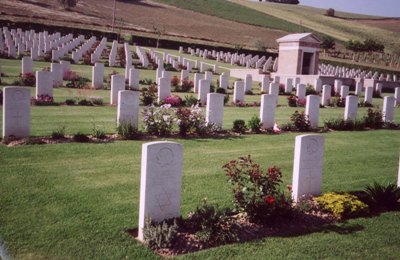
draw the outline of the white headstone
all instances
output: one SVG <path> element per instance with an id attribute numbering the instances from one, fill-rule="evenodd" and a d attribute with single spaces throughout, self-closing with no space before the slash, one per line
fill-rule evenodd
<path id="1" fill-rule="evenodd" d="M 207 101 L 207 96 L 210 92 L 210 81 L 206 80 L 207 79 L 203 79 L 199 81 L 199 87 L 198 100 L 200 100 L 201 105 L 205 105 Z"/>
<path id="2" fill-rule="evenodd" d="M 306 101 L 306 106 L 305 113 L 309 120 L 312 128 L 316 128 L 318 127 L 319 117 L 320 99 L 320 96 L 316 95 L 308 95 Z"/>
<path id="3" fill-rule="evenodd" d="M 285 91 L 283 91 L 287 94 L 290 94 L 292 92 L 293 88 L 293 79 L 291 78 L 287 78 L 286 81 L 285 87 Z"/>
<path id="4" fill-rule="evenodd" d="M 364 102 L 368 102 L 368 103 L 372 104 L 373 94 L 374 89 L 371 85 L 370 87 L 366 87 L 365 89 L 364 98 Z"/>
<path id="5" fill-rule="evenodd" d="M 189 80 L 189 72 L 186 70 L 181 70 L 181 80 L 180 78 L 181 82 L 182 82 L 186 80 Z"/>
<path id="6" fill-rule="evenodd" d="M 234 83 L 234 87 L 233 102 L 235 103 L 240 102 L 244 102 L 245 92 L 245 88 L 244 81 L 235 81 Z"/>
<path id="7" fill-rule="evenodd" d="M 33 63 L 32 58 L 28 57 L 23 57 L 22 60 L 22 67 L 21 71 L 23 74 L 26 73 L 32 73 L 32 71 Z"/>
<path id="8" fill-rule="evenodd" d="M 4 87 L 3 90 L 3 139 L 10 136 L 21 137 L 26 137 L 30 135 L 30 103 L 31 101 L 30 88 L 20 87 Z"/>
<path id="9" fill-rule="evenodd" d="M 383 85 L 382 83 L 376 83 L 375 91 L 379 94 L 381 94 Z"/>
<path id="10" fill-rule="evenodd" d="M 322 82 L 320 78 L 316 78 L 314 81 L 314 88 L 317 93 L 321 93 L 322 89 Z"/>
<path id="11" fill-rule="evenodd" d="M 219 87 L 224 89 L 227 90 L 229 85 L 229 77 L 224 74 L 221 74 L 220 77 L 219 83 Z"/>
<path id="12" fill-rule="evenodd" d="M 95 89 L 103 87 L 104 75 L 104 64 L 100 63 L 95 63 L 95 66 L 92 67 L 92 84 Z"/>
<path id="13" fill-rule="evenodd" d="M 125 77 L 121 75 L 112 75 L 111 78 L 111 91 L 110 104 L 113 105 L 117 105 L 118 103 L 118 95 L 119 91 L 125 90 Z"/>
<path id="14" fill-rule="evenodd" d="M 293 191 L 292 195 L 295 202 L 298 202 L 303 195 L 319 195 L 321 192 L 323 159 L 324 151 L 324 138 L 320 135 L 315 135 L 304 135 L 296 136 L 295 149 L 293 172 L 293 180 L 292 187 Z"/>
<path id="15" fill-rule="evenodd" d="M 214 124 L 222 129 L 223 119 L 224 97 L 224 95 L 223 94 L 215 93 L 208 93 L 207 96 L 206 118 L 207 125 L 208 124 Z"/>
<path id="16" fill-rule="evenodd" d="M 163 77 L 159 79 L 158 90 L 158 102 L 162 101 L 167 97 L 171 95 L 171 83 L 169 78 L 165 78 Z"/>
<path id="17" fill-rule="evenodd" d="M 117 124 L 119 125 L 123 123 L 128 124 L 130 124 L 137 128 L 138 128 L 139 106 L 139 100 L 140 92 L 136 91 L 124 90 L 122 90 L 118 92 L 118 97 L 117 120 Z M 124 78 L 124 76 L 120 76 L 118 77 Z"/>
<path id="18" fill-rule="evenodd" d="M 328 106 L 330 105 L 331 93 L 331 86 L 329 85 L 323 85 L 322 90 L 322 95 L 321 104 L 324 106 Z"/>
<path id="19" fill-rule="evenodd" d="M 346 99 L 345 111 L 344 116 L 344 120 L 349 120 L 353 121 L 355 120 L 357 116 L 358 104 L 358 97 L 356 96 L 347 96 Z"/>
<path id="20" fill-rule="evenodd" d="M 269 76 L 265 75 L 262 76 L 261 88 L 261 92 L 264 93 L 268 93 L 269 89 L 269 84 L 270 84 L 269 80 Z"/>
<path id="21" fill-rule="evenodd" d="M 262 128 L 267 129 L 273 128 L 273 127 L 275 123 L 275 112 L 277 99 L 276 95 L 268 94 L 262 94 L 261 97 L 260 118 L 262 126 Z"/>
<path id="22" fill-rule="evenodd" d="M 36 97 L 43 95 L 47 95 L 53 97 L 53 78 L 54 74 L 52 72 L 46 71 L 37 71 L 36 74 Z"/>
<path id="23" fill-rule="evenodd" d="M 196 73 L 194 75 L 194 93 L 198 93 L 199 85 L 199 81 L 203 79 L 204 79 L 204 74 Z"/>
<path id="24" fill-rule="evenodd" d="M 356 82 L 355 93 L 355 95 L 360 96 L 362 92 L 363 84 L 361 81 L 357 81 L 359 82 Z"/>
<path id="25" fill-rule="evenodd" d="M 140 78 L 139 73 L 141 72 L 133 67 L 131 67 L 129 71 L 129 78 L 128 83 L 129 81 L 129 86 L 130 88 L 139 90 L 139 84 Z"/>
<path id="26" fill-rule="evenodd" d="M 143 241 L 143 230 L 145 223 L 147 217 L 153 221 L 158 222 L 168 219 L 180 216 L 180 209 L 182 176 L 183 146 L 180 144 L 172 142 L 151 142 L 142 145 L 141 175 L 140 194 L 140 201 L 138 233 L 138 239 Z"/>
<path id="27" fill-rule="evenodd" d="M 394 118 L 395 96 L 385 96 L 384 98 L 382 114 L 383 114 L 383 121 L 388 122 L 392 122 Z"/>
<path id="28" fill-rule="evenodd" d="M 60 60 L 61 67 L 62 65 L 63 73 L 63 74 L 69 71 L 71 71 L 71 69 L 70 65 L 71 65 L 70 61 L 68 61 L 62 60 L 61 62 Z"/>
<path id="29" fill-rule="evenodd" d="M 63 82 L 63 67 L 61 64 L 57 63 L 51 63 L 51 71 L 53 75 L 53 86 L 60 87 L 58 86 L 62 86 Z"/>
<path id="30" fill-rule="evenodd" d="M 269 94 L 277 96 L 276 97 L 276 101 L 278 101 L 279 91 L 279 86 L 280 84 L 275 82 L 274 83 L 270 83 L 269 90 Z"/>
<path id="31" fill-rule="evenodd" d="M 335 93 L 339 93 L 340 90 L 342 85 L 342 81 L 340 80 L 334 80 L 334 89 Z"/>
<path id="32" fill-rule="evenodd" d="M 306 85 L 302 84 L 298 84 L 296 90 L 296 95 L 298 98 L 299 99 L 304 99 L 306 95 Z"/>
<path id="33" fill-rule="evenodd" d="M 205 74 L 204 79 L 208 80 L 211 84 L 213 77 L 213 73 L 209 71 L 206 71 Z"/>
<path id="34" fill-rule="evenodd" d="M 398 88 L 395 88 L 395 94 L 394 92 L 395 102 L 395 106 L 396 106 L 400 105 L 400 87 L 396 87 Z"/>
<path id="35" fill-rule="evenodd" d="M 253 79 L 252 81 L 252 76 L 251 74 L 247 74 L 245 80 L 245 91 L 248 92 L 246 91 L 251 91 L 252 89 Z"/>
<path id="36" fill-rule="evenodd" d="M 343 85 L 342 85 L 340 89 L 340 94 L 341 98 L 346 98 L 349 94 L 349 86 Z"/>

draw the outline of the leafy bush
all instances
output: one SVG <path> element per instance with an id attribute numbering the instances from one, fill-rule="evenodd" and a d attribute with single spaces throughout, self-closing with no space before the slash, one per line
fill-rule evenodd
<path id="1" fill-rule="evenodd" d="M 200 240 L 210 245 L 218 245 L 238 241 L 239 230 L 238 226 L 234 224 L 232 218 L 229 216 L 233 215 L 231 209 L 221 209 L 216 206 L 210 205 L 204 202 L 202 206 L 197 208 L 190 216 L 186 221 L 186 225 L 195 232 L 196 237 Z"/>
<path id="2" fill-rule="evenodd" d="M 102 106 L 103 104 L 103 98 L 99 96 L 90 96 L 89 98 L 92 104 L 95 105 Z"/>
<path id="3" fill-rule="evenodd" d="M 32 105 L 39 106 L 45 106 L 58 105 L 58 104 L 54 102 L 54 98 L 52 96 L 46 95 L 40 95 L 35 98 L 37 99 L 33 98 L 31 100 Z"/>
<path id="4" fill-rule="evenodd" d="M 341 96 L 336 97 L 338 96 L 334 97 L 332 97 L 332 102 L 330 103 L 336 107 L 345 107 L 346 99 L 344 98 L 339 97 Z"/>
<path id="5" fill-rule="evenodd" d="M 176 117 L 176 122 L 178 126 L 179 130 L 179 134 L 182 136 L 186 136 L 188 133 L 193 132 L 201 135 L 205 134 L 210 130 L 207 125 L 206 122 L 205 117 L 200 107 L 196 105 L 197 106 L 193 106 L 190 108 L 178 108 L 175 115 Z"/>
<path id="6" fill-rule="evenodd" d="M 102 129 L 98 128 L 98 126 L 94 123 L 93 122 L 92 132 L 92 136 L 98 139 L 105 139 L 107 137 L 105 131 Z"/>
<path id="7" fill-rule="evenodd" d="M 85 106 L 93 106 L 93 103 L 91 101 L 84 99 L 82 99 L 78 101 L 78 105 Z"/>
<path id="8" fill-rule="evenodd" d="M 198 99 L 194 96 L 192 95 L 188 96 L 190 95 L 186 95 L 185 97 L 184 95 L 185 103 L 188 107 L 189 106 L 197 105 L 198 103 Z"/>
<path id="9" fill-rule="evenodd" d="M 151 85 L 156 82 L 153 82 L 153 80 L 149 78 L 145 78 L 145 79 L 139 81 L 140 84 L 145 85 Z"/>
<path id="10" fill-rule="evenodd" d="M 361 107 L 373 107 L 373 104 L 372 104 L 367 101 L 360 100 L 358 106 Z"/>
<path id="11" fill-rule="evenodd" d="M 245 132 L 247 129 L 246 124 L 244 120 L 238 119 L 233 122 L 233 126 L 232 130 L 235 132 L 240 133 L 245 133 Z"/>
<path id="12" fill-rule="evenodd" d="M 163 101 L 164 104 L 168 104 L 172 106 L 173 107 L 178 107 L 183 105 L 183 101 L 182 100 L 179 96 L 175 95 L 171 95 L 171 96 L 166 97 Z"/>
<path id="13" fill-rule="evenodd" d="M 378 110 L 375 110 L 375 111 L 370 108 L 367 110 L 367 114 L 364 118 L 365 126 L 371 128 L 376 129 L 380 129 L 382 128 L 384 124 L 382 112 Z"/>
<path id="14" fill-rule="evenodd" d="M 75 142 L 79 142 L 83 143 L 91 141 L 90 140 L 88 136 L 80 132 L 77 133 L 73 135 L 73 139 Z"/>
<path id="15" fill-rule="evenodd" d="M 261 121 L 259 117 L 255 115 L 248 121 L 248 124 L 247 124 L 251 131 L 255 133 L 259 133 L 261 132 L 260 128 L 261 130 Z"/>
<path id="16" fill-rule="evenodd" d="M 287 196 L 279 191 L 279 186 L 282 182 L 281 178 L 282 176 L 280 169 L 274 166 L 265 171 L 261 169 L 260 165 L 254 162 L 250 155 L 246 157 L 241 157 L 237 160 L 233 160 L 223 166 L 224 169 L 228 178 L 228 182 L 232 185 L 233 198 L 233 202 L 237 210 L 246 214 L 251 222 L 261 223 L 265 223 L 279 216 L 288 216 L 292 211 L 292 202 L 290 196 Z"/>
<path id="17" fill-rule="evenodd" d="M 150 218 L 146 218 L 145 223 L 143 230 L 143 235 L 144 243 L 148 246 L 153 249 L 170 248 L 175 244 L 177 236 L 178 226 L 175 219 L 172 224 L 166 220 L 160 223 L 152 222 Z"/>
<path id="18" fill-rule="evenodd" d="M 292 115 L 290 119 L 294 126 L 296 130 L 303 132 L 311 131 L 310 130 L 311 126 L 310 122 L 308 118 L 303 111 L 300 113 L 297 111 L 295 111 Z"/>
<path id="19" fill-rule="evenodd" d="M 181 83 L 180 88 L 179 85 L 176 89 L 177 92 L 189 92 L 194 86 L 194 85 L 193 81 L 187 80 L 183 80 Z"/>
<path id="20" fill-rule="evenodd" d="M 147 88 L 145 87 L 141 89 L 141 93 L 142 95 L 141 100 L 142 98 L 143 105 L 148 106 L 153 104 L 157 98 L 157 92 L 158 92 L 156 84 L 152 84 Z"/>
<path id="21" fill-rule="evenodd" d="M 331 119 L 325 120 L 324 124 L 326 128 L 334 130 L 343 131 L 359 130 L 363 130 L 365 128 L 365 124 L 363 120 L 354 120 L 356 121 L 350 120 L 345 120 L 342 118 L 338 118 L 336 119 Z"/>
<path id="22" fill-rule="evenodd" d="M 51 135 L 52 139 L 63 139 L 65 136 L 65 128 L 67 127 L 63 126 L 61 127 L 60 127 L 53 131 Z"/>
<path id="23" fill-rule="evenodd" d="M 293 95 L 291 95 L 287 97 L 288 102 L 288 106 L 291 107 L 297 107 L 297 96 Z"/>
<path id="24" fill-rule="evenodd" d="M 335 217 L 340 218 L 348 218 L 362 216 L 368 213 L 368 205 L 359 200 L 357 196 L 346 193 L 341 194 L 333 192 L 330 192 L 316 198 L 315 199 L 323 211 L 332 213 Z"/>
<path id="25" fill-rule="evenodd" d="M 313 86 L 309 84 L 307 84 L 306 91 L 306 96 L 311 95 L 316 95 L 317 93 Z"/>
<path id="26" fill-rule="evenodd" d="M 66 105 L 75 105 L 76 104 L 76 100 L 74 99 L 66 99 L 65 101 Z"/>
<path id="27" fill-rule="evenodd" d="M 144 129 L 150 134 L 161 136 L 165 136 L 169 135 L 172 131 L 174 124 L 174 117 L 172 109 L 170 109 L 171 105 L 166 104 L 159 107 L 152 106 L 144 108 L 143 115 Z"/>
<path id="28" fill-rule="evenodd" d="M 171 79 L 171 85 L 175 87 L 178 86 L 179 82 L 180 84 L 180 80 L 177 76 L 173 76 Z"/>
<path id="29" fill-rule="evenodd" d="M 395 184 L 382 185 L 376 182 L 372 185 L 368 185 L 365 189 L 367 195 L 368 195 L 367 199 L 367 203 L 372 209 L 380 211 L 385 210 L 398 210 L 400 207 L 400 188 Z"/>
<path id="30" fill-rule="evenodd" d="M 19 85 L 24 86 L 34 86 L 36 82 L 35 74 L 28 72 L 30 73 L 22 73 L 20 74 Z"/>
<path id="31" fill-rule="evenodd" d="M 126 122 L 121 122 L 118 126 L 117 128 L 117 132 L 119 136 L 126 140 L 132 140 L 137 139 L 140 137 L 140 133 L 138 129 L 133 124 Z"/>

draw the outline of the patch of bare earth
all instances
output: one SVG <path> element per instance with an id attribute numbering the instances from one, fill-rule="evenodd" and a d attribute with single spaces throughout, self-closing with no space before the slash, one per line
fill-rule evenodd
<path id="1" fill-rule="evenodd" d="M 165 35 L 175 36 L 234 45 L 241 44 L 253 47 L 257 40 L 264 42 L 267 47 L 277 47 L 276 39 L 286 34 L 285 32 L 271 29 L 239 23 L 174 7 L 153 2 L 148 0 L 130 2 L 126 1 L 117 1 L 116 16 L 116 29 L 120 28 L 126 31 L 140 31 L 152 33 L 154 25 L 160 30 L 165 30 Z M 46 23 L 69 26 L 80 26 L 84 25 L 93 26 L 99 26 L 107 30 L 111 30 L 112 18 L 113 1 L 107 0 L 80 0 L 77 6 L 69 11 L 65 11 L 58 5 L 56 0 L 0 0 L 1 10 L 2 15 L 22 19 L 26 21 Z"/>
<path id="2" fill-rule="evenodd" d="M 390 31 L 400 33 L 400 18 L 395 18 L 391 19 L 374 20 L 376 19 L 369 20 L 358 20 L 357 22 L 361 23 L 362 24 L 374 27 L 376 27 Z"/>

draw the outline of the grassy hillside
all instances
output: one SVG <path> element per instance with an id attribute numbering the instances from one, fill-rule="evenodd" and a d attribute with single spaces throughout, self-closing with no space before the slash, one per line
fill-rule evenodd
<path id="1" fill-rule="evenodd" d="M 351 39 L 363 40 L 367 38 L 372 38 L 385 44 L 386 49 L 391 50 L 396 48 L 400 48 L 400 44 L 398 40 L 400 36 L 400 32 L 394 32 L 383 29 L 362 24 L 356 20 L 350 20 L 332 17 L 328 17 L 324 15 L 324 9 L 295 5 L 285 5 L 267 2 L 252 2 L 245 0 L 230 0 L 230 2 L 245 6 L 266 14 L 277 17 L 296 24 L 301 23 L 304 29 L 309 28 L 318 32 L 327 34 L 339 40 L 344 41 Z M 348 14 L 343 14 L 339 13 L 338 15 L 350 18 L 357 18 L 357 16 L 352 17 Z"/>
<path id="2" fill-rule="evenodd" d="M 265 13 L 260 12 L 251 8 L 245 8 L 238 4 L 224 0 L 155 0 L 155 1 L 175 6 L 179 8 L 187 9 L 193 11 L 215 16 L 226 19 L 248 24 L 256 25 L 269 28 L 281 30 L 288 32 L 298 32 L 299 28 L 296 24 Z"/>

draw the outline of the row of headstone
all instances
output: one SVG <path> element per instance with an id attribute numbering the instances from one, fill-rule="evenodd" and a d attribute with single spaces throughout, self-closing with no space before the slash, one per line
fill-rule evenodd
<path id="1" fill-rule="evenodd" d="M 106 47 L 107 43 L 107 38 L 103 37 L 99 44 L 91 55 L 91 63 L 94 64 L 99 62 L 101 58 L 101 56 Z"/>
<path id="2" fill-rule="evenodd" d="M 96 38 L 97 37 L 93 36 L 89 39 L 77 49 L 74 52 L 73 50 L 71 56 L 74 63 L 78 63 L 82 58 L 84 54 L 88 53 L 88 52 L 96 42 Z"/>

